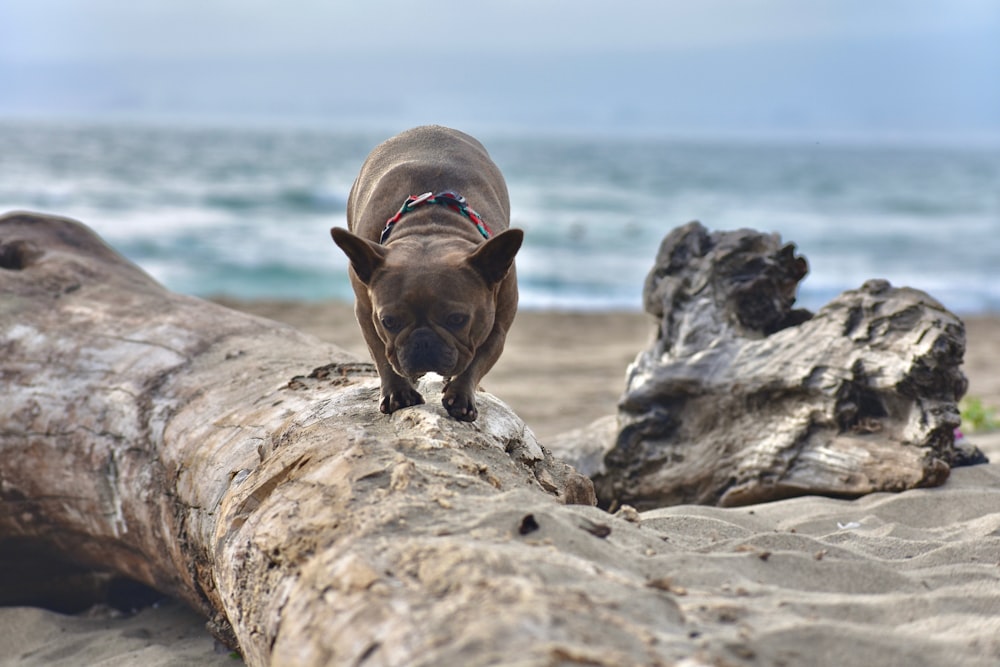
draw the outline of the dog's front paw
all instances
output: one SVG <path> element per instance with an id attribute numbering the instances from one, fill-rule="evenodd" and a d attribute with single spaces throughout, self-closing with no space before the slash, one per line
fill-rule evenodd
<path id="1" fill-rule="evenodd" d="M 451 417 L 457 420 L 471 422 L 476 420 L 478 413 L 474 396 L 474 392 L 460 390 L 451 386 L 446 386 L 443 392 L 442 401 L 443 405 Z"/>
<path id="2" fill-rule="evenodd" d="M 400 409 L 422 404 L 425 402 L 421 394 L 411 386 L 407 385 L 403 385 L 390 388 L 383 388 L 380 403 L 380 411 L 385 414 L 390 414 Z"/>

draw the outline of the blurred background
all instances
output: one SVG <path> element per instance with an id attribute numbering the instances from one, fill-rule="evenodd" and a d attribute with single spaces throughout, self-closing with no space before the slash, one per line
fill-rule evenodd
<path id="1" fill-rule="evenodd" d="M 779 233 L 809 259 L 811 271 L 800 290 L 800 303 L 816 309 L 836 294 L 876 277 L 924 289 L 957 313 L 1000 312 L 1000 8 L 996 0 L 702 0 L 696 3 L 643 0 L 363 2 L 230 0 L 5 0 L 0 6 L 0 210 L 31 209 L 79 218 L 171 289 L 192 294 L 306 300 L 351 299 L 343 257 L 329 239 L 328 227 L 343 224 L 347 193 L 365 155 L 381 140 L 414 124 L 441 123 L 470 132 L 483 141 L 509 180 L 513 223 L 528 231 L 518 266 L 524 308 L 639 309 L 643 280 L 664 234 L 693 218 L 713 229 L 748 227 Z"/>

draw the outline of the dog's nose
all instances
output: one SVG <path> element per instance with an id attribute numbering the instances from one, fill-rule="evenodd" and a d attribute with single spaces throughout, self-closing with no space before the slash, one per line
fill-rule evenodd
<path id="1" fill-rule="evenodd" d="M 440 338 L 429 328 L 423 327 L 415 330 L 410 336 L 409 345 L 416 352 L 426 352 L 435 348 Z"/>
<path id="2" fill-rule="evenodd" d="M 434 344 L 434 341 L 437 340 L 437 335 L 427 327 L 420 327 L 419 329 L 415 329 L 411 335 L 410 333 L 410 344 L 415 348 L 427 348 Z"/>

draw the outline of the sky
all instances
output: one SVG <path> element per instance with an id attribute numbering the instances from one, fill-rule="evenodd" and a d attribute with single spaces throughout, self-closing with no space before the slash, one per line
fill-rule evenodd
<path id="1" fill-rule="evenodd" d="M 985 0 L 540 0 L 427 1 L 241 0 L 4 0 L 0 5 L 0 117 L 204 118 L 390 127 L 432 122 L 491 129 L 714 135 L 785 135 L 887 139 L 914 137 L 968 142 L 1000 137 L 1000 2 Z"/>

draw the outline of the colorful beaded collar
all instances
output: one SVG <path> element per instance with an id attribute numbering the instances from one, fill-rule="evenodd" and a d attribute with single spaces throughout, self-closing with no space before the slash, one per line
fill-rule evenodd
<path id="1" fill-rule="evenodd" d="M 396 214 L 389 218 L 381 234 L 380 243 L 385 244 L 393 228 L 405 214 L 424 204 L 434 204 L 441 205 L 461 214 L 472 222 L 483 237 L 488 240 L 493 233 L 482 219 L 467 203 L 464 197 L 453 191 L 446 191 L 435 194 L 430 191 L 420 195 L 410 195 Z"/>

